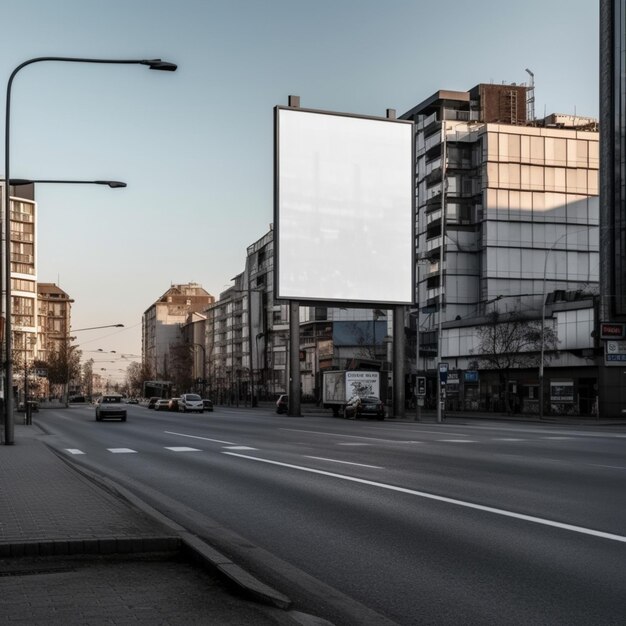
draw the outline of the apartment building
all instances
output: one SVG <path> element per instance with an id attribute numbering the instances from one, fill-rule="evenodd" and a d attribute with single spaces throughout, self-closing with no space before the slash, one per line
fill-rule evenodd
<path id="1" fill-rule="evenodd" d="M 38 306 L 37 310 L 38 318 L 37 322 L 38 332 L 37 351 L 39 360 L 46 361 L 49 354 L 53 352 L 59 352 L 62 348 L 62 343 L 67 342 L 70 335 L 71 317 L 71 306 L 74 301 L 65 291 L 53 283 L 37 283 Z"/>
<path id="2" fill-rule="evenodd" d="M 36 259 L 36 221 L 37 205 L 34 198 L 34 184 L 10 188 L 10 243 L 11 253 L 10 263 L 11 289 L 12 359 L 16 367 L 14 379 L 17 385 L 21 376 L 23 381 L 24 366 L 28 367 L 37 356 L 37 282 Z M 5 194 L 6 184 L 2 182 L 2 194 Z M 3 388 L 6 381 L 3 376 Z"/>
<path id="3" fill-rule="evenodd" d="M 186 322 L 190 313 L 200 313 L 215 301 L 214 296 L 203 289 L 201 285 L 193 283 L 173 285 L 142 314 L 142 355 L 143 363 L 149 367 L 154 378 L 158 380 L 169 380 L 172 374 L 172 349 L 181 343 L 181 328 Z"/>
<path id="4" fill-rule="evenodd" d="M 515 396 L 523 411 L 539 411 L 539 350 L 536 344 L 523 349 L 529 352 L 525 367 L 507 373 L 504 389 L 500 372 L 490 370 L 480 330 L 494 320 L 501 324 L 516 318 L 551 330 L 558 341 L 556 351 L 545 350 L 544 405 L 553 412 L 593 412 L 597 374 L 594 337 L 594 297 L 598 289 L 599 262 L 598 251 L 598 127 L 595 119 L 557 114 L 538 120 L 533 113 L 534 94 L 529 86 L 481 84 L 466 92 L 438 91 L 402 116 L 416 123 L 417 251 L 417 290 L 419 309 L 413 316 L 413 330 L 419 332 L 419 354 L 415 354 L 413 370 L 435 376 L 438 361 L 447 363 L 450 373 L 446 402 L 466 408 L 502 408 L 505 395 Z"/>
<path id="5" fill-rule="evenodd" d="M 289 390 L 289 303 L 274 300 L 274 279 L 273 230 L 271 229 L 247 248 L 245 270 L 233 278 L 233 285 L 220 294 L 218 301 L 206 310 L 206 341 L 207 377 L 210 393 L 217 402 L 242 403 L 258 399 L 273 399 Z M 388 366 L 391 319 L 387 312 L 378 310 L 301 306 L 299 311 L 300 333 L 300 367 L 303 398 L 310 400 L 319 400 L 321 386 L 320 371 L 332 367 L 366 367 L 384 369 Z"/>

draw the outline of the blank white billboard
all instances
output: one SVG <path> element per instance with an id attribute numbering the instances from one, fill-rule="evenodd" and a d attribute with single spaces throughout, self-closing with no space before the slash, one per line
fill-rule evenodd
<path id="1" fill-rule="evenodd" d="M 413 128 L 411 123 L 377 118 L 367 118 L 276 107 L 275 235 L 275 285 L 277 298 L 329 302 L 412 304 L 414 299 Z"/>

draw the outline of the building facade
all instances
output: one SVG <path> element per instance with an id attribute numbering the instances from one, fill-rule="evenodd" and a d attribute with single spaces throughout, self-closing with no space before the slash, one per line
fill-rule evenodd
<path id="1" fill-rule="evenodd" d="M 174 284 L 154 303 L 144 313 L 142 319 L 142 361 L 150 370 L 155 380 L 169 380 L 172 374 L 172 359 L 171 348 L 180 345 L 181 341 L 180 328 L 185 324 L 190 313 L 201 312 L 214 302 L 214 297 L 206 291 L 198 283 Z"/>
<path id="2" fill-rule="evenodd" d="M 14 386 L 24 385 L 24 372 L 28 370 L 37 356 L 38 345 L 37 332 L 37 280 L 36 247 L 36 227 L 37 205 L 34 198 L 34 184 L 10 188 L 10 236 L 11 316 L 12 332 L 11 343 L 14 368 Z M 6 318 L 5 304 L 3 300 L 3 318 Z M 2 187 L 2 194 L 6 193 L 4 181 Z M 3 390 L 6 381 L 3 375 Z"/>
<path id="3" fill-rule="evenodd" d="M 413 369 L 435 376 L 439 362 L 445 362 L 452 376 L 447 387 L 446 403 L 464 408 L 503 409 L 508 395 L 522 411 L 538 412 L 541 382 L 540 351 L 545 352 L 544 405 L 554 412 L 591 412 L 597 371 L 594 348 L 594 297 L 598 289 L 599 262 L 598 249 L 598 123 L 590 118 L 555 115 L 537 121 L 533 116 L 528 87 L 521 85 L 481 85 L 466 92 L 440 91 L 401 116 L 416 123 L 417 251 L 417 299 L 420 308 L 413 316 L 413 332 L 419 335 Z M 534 328 L 535 341 L 524 345 L 525 361 L 503 381 L 486 356 L 485 328 L 495 322 L 502 329 L 513 320 L 523 320 L 529 335 Z M 558 349 L 539 350 L 538 331 L 544 344 L 546 331 L 556 338 Z M 561 385 L 552 397 L 553 382 Z M 569 393 L 561 393 L 564 384 Z"/>

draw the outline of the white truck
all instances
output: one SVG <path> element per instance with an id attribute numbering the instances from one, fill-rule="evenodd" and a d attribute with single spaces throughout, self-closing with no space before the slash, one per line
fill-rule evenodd
<path id="1" fill-rule="evenodd" d="M 380 372 L 376 371 L 344 370 L 324 370 L 323 374 L 322 393 L 322 403 L 324 408 L 331 408 L 335 416 L 342 414 L 348 401 L 355 396 L 375 396 L 381 399 L 381 381 Z"/>

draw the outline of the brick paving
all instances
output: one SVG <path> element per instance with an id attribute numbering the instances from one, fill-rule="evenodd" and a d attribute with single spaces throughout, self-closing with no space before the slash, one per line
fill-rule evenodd
<path id="1" fill-rule="evenodd" d="M 36 425 L 28 426 L 15 424 L 15 445 L 0 445 L 0 624 L 225 624 L 243 624 L 256 625 L 293 623 L 285 612 L 245 600 L 211 572 L 184 559 L 179 536 L 156 520 L 96 485 L 64 463 L 42 441 L 46 437 Z"/>

